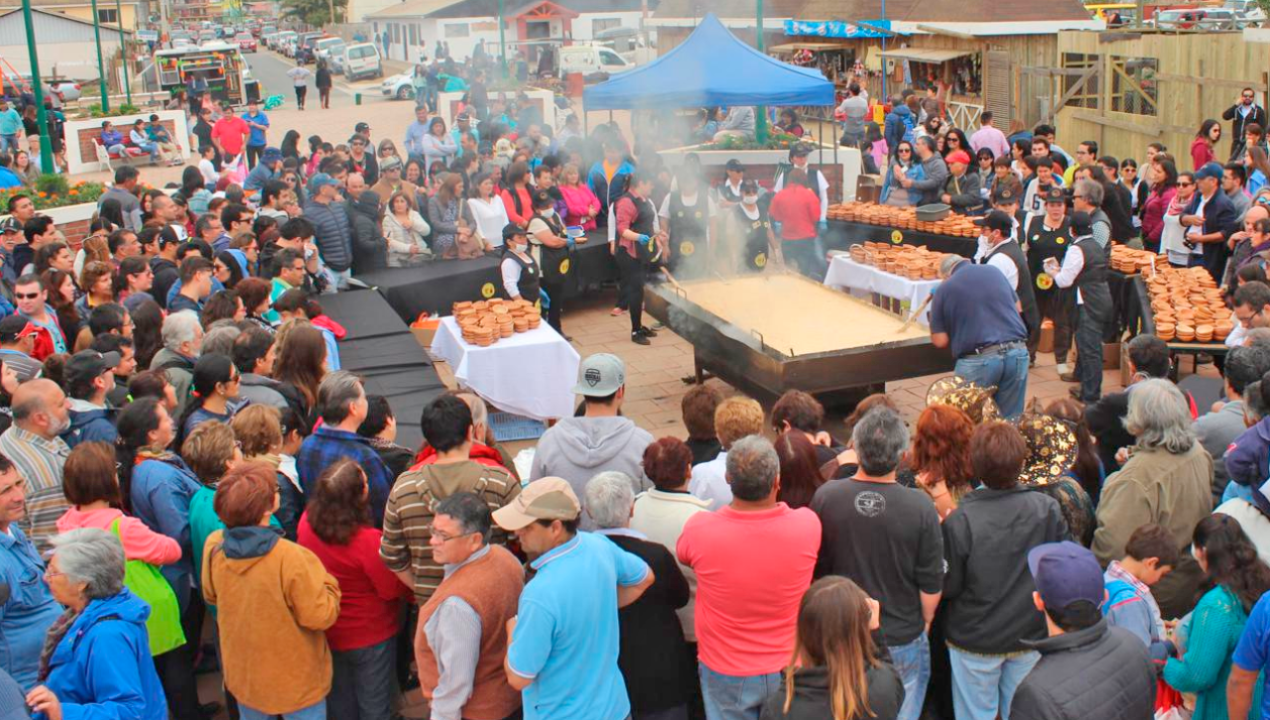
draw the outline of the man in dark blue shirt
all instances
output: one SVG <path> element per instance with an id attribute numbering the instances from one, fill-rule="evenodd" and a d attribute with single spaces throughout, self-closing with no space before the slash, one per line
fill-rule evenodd
<path id="1" fill-rule="evenodd" d="M 963 257 L 951 256 L 941 264 L 940 273 L 943 280 L 934 296 L 930 313 L 931 342 L 938 348 L 949 348 L 956 359 L 955 371 L 958 376 L 984 387 L 997 387 L 995 399 L 1003 417 L 1012 420 L 1021 415 L 1024 408 L 1029 358 L 1026 346 L 1027 330 L 1021 318 L 1019 301 L 1004 275 L 998 268 L 987 265 L 974 265 Z"/>

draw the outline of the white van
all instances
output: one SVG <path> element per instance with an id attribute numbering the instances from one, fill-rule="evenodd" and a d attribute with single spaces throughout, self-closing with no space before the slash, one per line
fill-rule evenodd
<path id="1" fill-rule="evenodd" d="M 373 43 L 362 43 L 348 46 L 343 53 L 336 61 L 337 65 L 341 66 L 346 77 L 350 81 L 365 77 L 378 78 L 383 76 L 383 69 L 380 55 L 377 45 Z"/>
<path id="2" fill-rule="evenodd" d="M 330 65 L 332 56 L 343 54 L 345 44 L 342 38 L 338 37 L 326 37 L 315 42 L 313 47 L 316 59 L 327 60 Z"/>
<path id="3" fill-rule="evenodd" d="M 609 47 L 593 45 L 574 45 L 559 48 L 559 72 L 562 77 L 572 73 L 580 73 L 585 76 L 600 72 L 612 74 L 630 70 L 635 66 Z"/>

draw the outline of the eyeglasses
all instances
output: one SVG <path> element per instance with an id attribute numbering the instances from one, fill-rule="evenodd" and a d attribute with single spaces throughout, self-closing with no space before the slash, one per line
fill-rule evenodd
<path id="1" fill-rule="evenodd" d="M 438 538 L 443 543 L 468 535 L 475 534 L 474 532 L 467 532 L 456 535 L 452 535 L 436 529 L 434 525 L 429 525 L 428 530 L 431 536 Z"/>
<path id="2" fill-rule="evenodd" d="M 898 148 L 898 153 L 910 153 L 913 151 L 909 148 L 900 148 L 899 150 Z"/>
<path id="3" fill-rule="evenodd" d="M 1244 94 L 1242 97 L 1245 99 L 1253 99 L 1255 95 L 1249 94 Z"/>
<path id="4" fill-rule="evenodd" d="M 25 300 L 38 299 L 40 295 L 40 292 L 32 293 L 19 293 L 15 292 L 14 295 L 16 299 L 21 300 Z"/>
<path id="5" fill-rule="evenodd" d="M 1192 187 L 1194 184 L 1190 182 L 1183 182 L 1179 181 L 1177 184 L 1178 187 Z"/>
<path id="6" fill-rule="evenodd" d="M 46 580 L 56 577 L 65 576 L 65 573 L 56 571 L 54 571 L 50 568 L 46 568 L 44 575 Z"/>

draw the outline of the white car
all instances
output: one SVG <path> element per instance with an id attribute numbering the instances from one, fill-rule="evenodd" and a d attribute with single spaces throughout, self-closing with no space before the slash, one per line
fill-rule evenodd
<path id="1" fill-rule="evenodd" d="M 384 96 L 392 97 L 398 100 L 405 100 L 414 98 L 414 90 L 411 80 L 411 73 L 403 73 L 386 78 L 381 85 L 381 91 Z"/>
<path id="2" fill-rule="evenodd" d="M 326 60 L 329 64 L 333 64 L 331 58 L 336 55 L 343 55 L 346 46 L 342 38 L 336 37 L 329 37 L 320 39 L 314 43 L 314 53 L 317 59 Z"/>
<path id="3" fill-rule="evenodd" d="M 336 72 L 345 74 L 350 81 L 365 77 L 378 78 L 383 76 L 383 67 L 378 48 L 374 43 L 360 43 L 344 48 L 341 54 L 332 54 L 331 58 Z"/>

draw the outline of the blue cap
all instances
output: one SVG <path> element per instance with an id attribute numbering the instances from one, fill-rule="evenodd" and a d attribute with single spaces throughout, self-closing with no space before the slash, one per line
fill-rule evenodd
<path id="1" fill-rule="evenodd" d="M 269 146 L 263 153 L 261 157 L 261 161 L 267 164 L 279 162 L 283 159 L 280 150 Z"/>
<path id="2" fill-rule="evenodd" d="M 310 179 L 309 184 L 310 191 L 315 193 L 325 185 L 329 185 L 338 187 L 342 184 L 336 179 L 327 173 L 317 173 Z"/>
<path id="3" fill-rule="evenodd" d="M 1085 547 L 1070 541 L 1037 545 L 1028 554 L 1028 565 L 1035 582 L 1036 589 L 1045 605 L 1055 610 L 1061 610 L 1078 601 L 1084 600 L 1100 607 L 1106 596 L 1102 569 L 1093 553 Z"/>
<path id="4" fill-rule="evenodd" d="M 1207 178 L 1211 178 L 1220 180 L 1223 176 L 1223 166 L 1215 162 L 1208 162 L 1197 170 L 1193 175 L 1197 180 Z"/>

